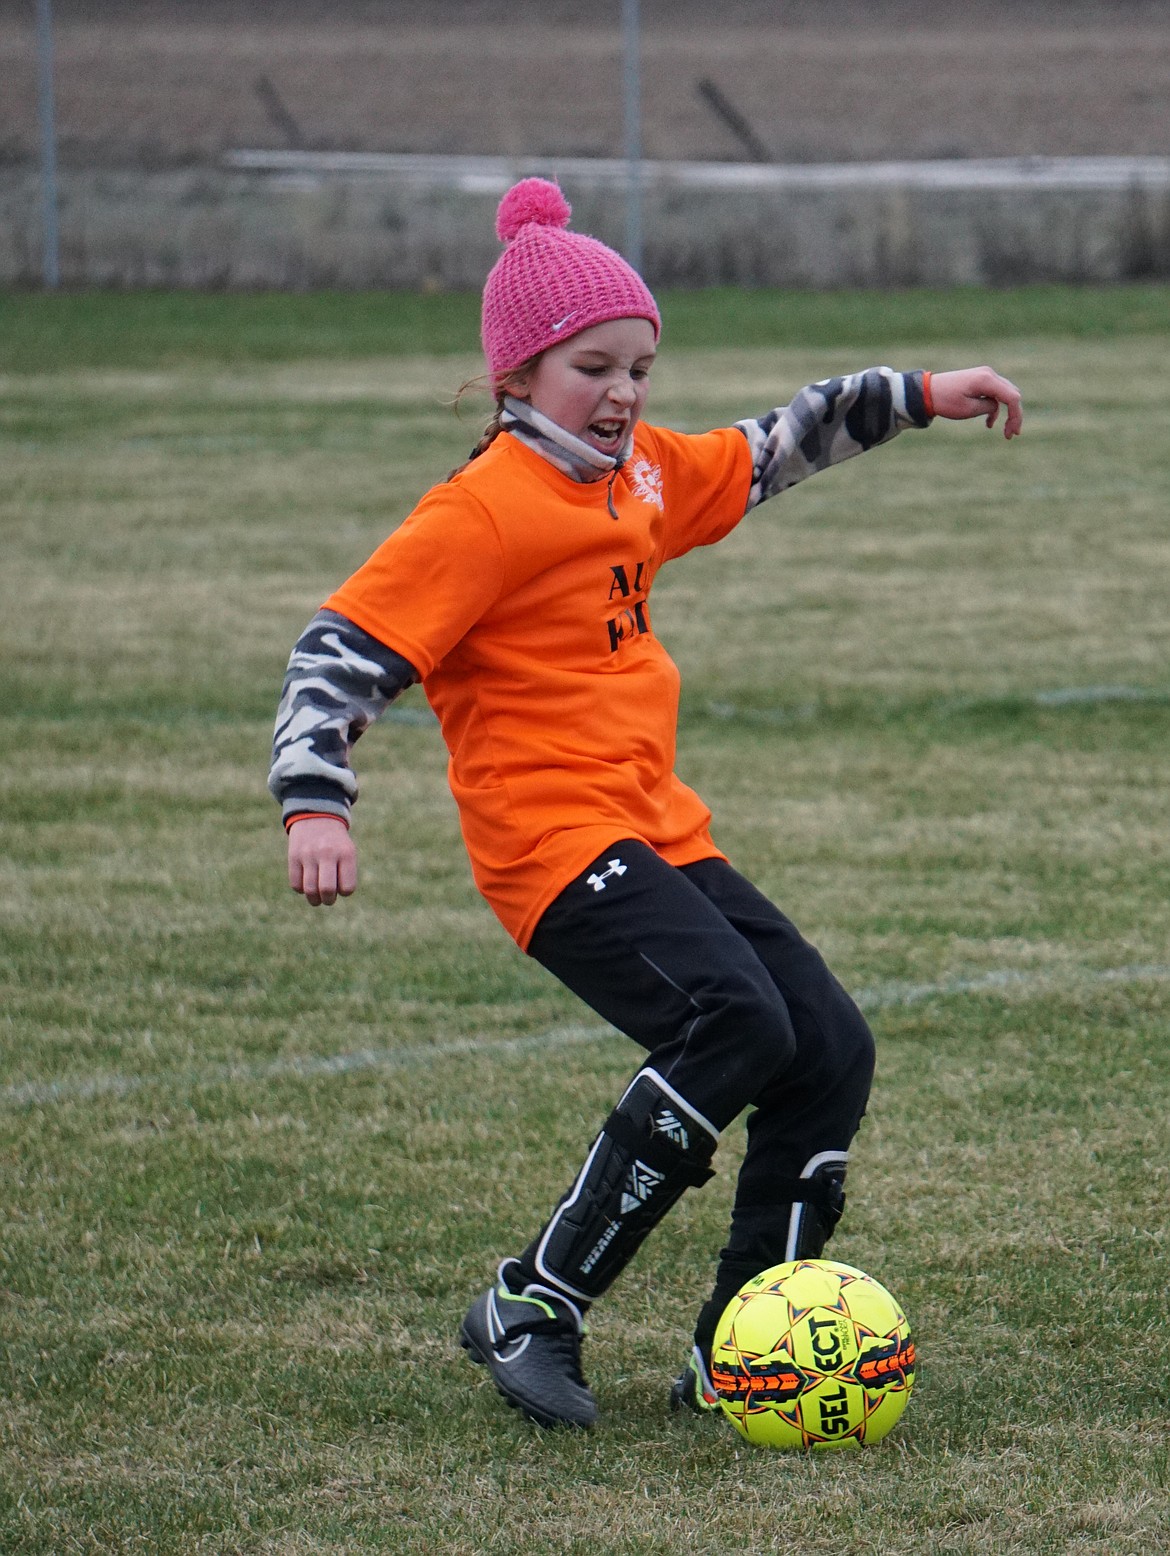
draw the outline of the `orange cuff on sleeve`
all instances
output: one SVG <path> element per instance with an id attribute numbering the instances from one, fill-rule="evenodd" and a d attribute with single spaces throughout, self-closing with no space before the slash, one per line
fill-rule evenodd
<path id="1" fill-rule="evenodd" d="M 286 833 L 298 822 L 310 819 L 327 819 L 340 822 L 349 831 L 349 823 L 347 819 L 332 812 L 327 813 L 315 812 L 305 812 L 292 815 L 284 823 Z"/>
<path id="2" fill-rule="evenodd" d="M 923 389 L 924 405 L 927 415 L 933 418 L 936 414 L 934 408 L 931 387 L 932 372 L 928 371 L 923 371 Z"/>

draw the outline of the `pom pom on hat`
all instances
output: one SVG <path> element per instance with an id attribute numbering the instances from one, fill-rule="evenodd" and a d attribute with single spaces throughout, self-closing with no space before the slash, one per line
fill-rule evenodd
<path id="1" fill-rule="evenodd" d="M 571 206 L 556 183 L 533 177 L 521 181 L 511 188 L 501 201 L 497 212 L 496 231 L 501 242 L 509 242 L 517 237 L 522 227 L 529 222 L 556 228 L 567 228 L 571 215 Z"/>
<path id="2" fill-rule="evenodd" d="M 644 318 L 653 325 L 656 340 L 662 328 L 658 307 L 645 282 L 620 254 L 594 238 L 567 230 L 572 208 L 557 184 L 538 178 L 527 178 L 514 185 L 504 196 L 497 210 L 496 231 L 505 248 L 488 276 L 483 295 L 482 338 L 490 375 L 496 383 L 534 356 L 596 324 L 623 318 Z"/>

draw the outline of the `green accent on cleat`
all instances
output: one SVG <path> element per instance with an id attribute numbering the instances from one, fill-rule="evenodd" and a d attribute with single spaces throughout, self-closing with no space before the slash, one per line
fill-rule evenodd
<path id="1" fill-rule="evenodd" d="M 684 1409 L 696 1414 L 703 1415 L 719 1412 L 720 1408 L 718 1396 L 712 1383 L 706 1362 L 696 1345 L 683 1371 L 671 1386 L 670 1403 L 672 1411 L 678 1412 Z"/>
<path id="2" fill-rule="evenodd" d="M 528 1419 L 543 1427 L 570 1426 L 586 1429 L 599 1417 L 596 1402 L 581 1372 L 580 1345 L 585 1329 L 580 1311 L 569 1298 L 545 1286 L 530 1284 L 517 1293 L 509 1289 L 504 1272 L 510 1261 L 504 1261 L 498 1284 L 479 1297 L 463 1319 L 459 1341 L 472 1360 L 487 1367 L 501 1396 Z"/>

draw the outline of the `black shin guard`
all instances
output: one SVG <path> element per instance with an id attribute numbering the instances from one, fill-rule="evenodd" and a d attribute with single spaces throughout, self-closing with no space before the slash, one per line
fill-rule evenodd
<path id="1" fill-rule="evenodd" d="M 844 1183 L 847 1159 L 845 1152 L 823 1152 L 809 1160 L 798 1179 L 772 1184 L 767 1203 L 742 1203 L 737 1197 L 728 1243 L 721 1254 L 714 1292 L 700 1311 L 694 1338 L 704 1357 L 709 1356 L 715 1329 L 728 1303 L 746 1282 L 772 1265 L 797 1259 L 820 1258 L 843 1212 L 845 1203 Z"/>
<path id="2" fill-rule="evenodd" d="M 520 1264 L 527 1277 L 559 1287 L 579 1302 L 589 1302 L 604 1292 L 630 1260 L 642 1242 L 688 1187 L 701 1185 L 713 1175 L 709 1164 L 717 1142 L 717 1130 L 652 1070 L 644 1069 L 635 1077 L 594 1142 L 582 1170 L 538 1239 L 521 1255 Z"/>
<path id="3" fill-rule="evenodd" d="M 813 1158 L 805 1167 L 798 1182 L 798 1193 L 794 1195 L 789 1218 L 784 1260 L 820 1257 L 843 1213 L 845 1205 L 844 1183 L 848 1156 L 841 1152 L 824 1152 Z"/>

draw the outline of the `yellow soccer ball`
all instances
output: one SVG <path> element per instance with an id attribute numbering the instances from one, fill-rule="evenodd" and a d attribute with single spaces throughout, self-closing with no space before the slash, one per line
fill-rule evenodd
<path id="1" fill-rule="evenodd" d="M 730 1302 L 715 1331 L 710 1373 L 724 1413 L 749 1442 L 770 1447 L 820 1450 L 853 1447 L 881 1440 L 899 1419 L 908 1401 L 915 1375 L 915 1348 L 905 1314 L 884 1286 L 857 1268 L 827 1260 L 807 1259 L 776 1265 L 747 1283 Z"/>

